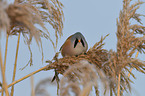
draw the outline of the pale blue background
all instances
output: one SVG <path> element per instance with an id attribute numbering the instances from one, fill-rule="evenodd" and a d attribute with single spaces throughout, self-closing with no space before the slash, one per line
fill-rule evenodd
<path id="1" fill-rule="evenodd" d="M 106 34 L 110 34 L 105 40 L 105 44 L 104 48 L 108 50 L 113 49 L 115 52 L 116 48 L 116 42 L 117 44 L 116 33 L 117 28 L 116 24 L 116 20 L 119 16 L 119 13 L 122 8 L 122 1 L 124 0 L 61 0 L 64 5 L 64 13 L 65 19 L 63 33 L 63 38 L 59 39 L 57 51 L 58 51 L 60 47 L 67 38 L 69 36 L 73 34 L 78 31 L 82 32 L 82 33 L 85 37 L 89 45 L 89 48 L 93 46 L 94 44 L 100 40 L 101 36 L 105 36 Z M 34 39 L 31 46 L 31 47 L 33 51 L 33 65 L 34 66 L 25 68 L 23 71 L 19 70 L 21 68 L 27 64 L 30 55 L 28 50 L 27 45 L 25 45 L 23 41 L 23 37 L 21 36 L 19 52 L 18 59 L 18 64 L 17 69 L 16 80 L 40 68 L 46 65 L 45 61 L 49 59 L 50 60 L 52 59 L 55 53 L 53 49 L 52 45 L 49 40 L 43 39 L 42 40 L 43 44 L 44 56 L 44 62 L 42 66 L 41 57 L 41 53 Z M 17 42 L 17 36 L 13 36 L 9 38 L 8 53 L 6 75 L 8 84 L 10 84 L 12 79 L 13 68 L 15 55 L 16 46 Z M 134 70 L 133 72 L 137 78 L 136 80 L 132 79 L 134 82 L 134 84 L 132 84 L 132 94 L 127 94 L 124 96 L 144 96 L 145 92 L 144 90 L 145 88 L 145 82 L 144 84 L 145 79 L 145 75 Z M 15 91 L 14 96 L 31 96 L 30 78 L 27 79 L 15 85 Z M 53 70 L 51 71 L 44 71 L 37 73 L 34 77 L 35 86 L 39 81 L 44 79 L 48 77 L 53 77 L 54 73 Z M 5 40 L 5 36 L 3 33 L 1 40 L 2 52 L 4 56 Z M 51 96 L 56 96 L 56 88 L 51 86 L 48 89 Z M 145 4 L 141 6 L 141 8 L 137 11 L 145 14 Z M 51 32 L 51 36 L 55 41 L 55 36 L 52 29 L 48 27 L 49 32 Z M 139 55 L 139 59 L 143 60 L 145 59 L 144 55 Z M 145 18 L 143 18 L 143 22 L 145 25 Z M 1 73 L 0 75 L 0 81 L 1 79 Z"/>

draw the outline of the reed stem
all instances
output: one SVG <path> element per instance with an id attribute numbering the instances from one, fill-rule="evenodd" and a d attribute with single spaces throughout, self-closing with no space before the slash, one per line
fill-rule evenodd
<path id="1" fill-rule="evenodd" d="M 19 32 L 17 44 L 15 59 L 14 68 L 13 74 L 12 81 L 13 83 L 15 81 L 16 71 L 17 63 L 18 53 L 20 40 L 20 34 Z M 11 91 L 11 96 L 13 96 L 14 90 L 14 86 L 12 86 Z"/>
<path id="2" fill-rule="evenodd" d="M 6 96 L 9 96 L 8 87 L 6 81 L 4 69 L 3 64 L 2 58 L 1 47 L 0 49 L 0 65 L 2 77 L 2 82 L 3 80 L 2 84 L 2 88 L 5 92 Z M 3 93 L 2 94 L 3 96 Z"/>

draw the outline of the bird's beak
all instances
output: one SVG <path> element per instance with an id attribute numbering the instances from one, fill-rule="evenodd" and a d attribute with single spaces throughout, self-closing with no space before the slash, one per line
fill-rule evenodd
<path id="1" fill-rule="evenodd" d="M 78 40 L 78 42 L 81 42 L 81 40 Z"/>

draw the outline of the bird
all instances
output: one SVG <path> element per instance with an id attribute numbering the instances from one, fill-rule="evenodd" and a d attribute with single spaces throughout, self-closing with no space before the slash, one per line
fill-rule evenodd
<path id="1" fill-rule="evenodd" d="M 86 41 L 84 36 L 79 32 L 76 32 L 76 33 L 68 37 L 64 43 L 61 47 L 60 50 L 63 57 L 70 56 L 77 56 L 83 53 L 87 53 L 86 52 L 88 48 L 88 45 Z"/>
<path id="2" fill-rule="evenodd" d="M 86 52 L 88 48 L 88 45 L 86 41 L 84 36 L 79 32 L 76 32 L 76 33 L 68 37 L 64 43 L 61 47 L 60 50 L 63 57 L 70 56 L 77 56 L 81 54 Z M 53 82 L 56 78 L 57 83 L 59 80 L 58 74 L 59 74 L 55 69 L 55 74 L 51 82 Z"/>

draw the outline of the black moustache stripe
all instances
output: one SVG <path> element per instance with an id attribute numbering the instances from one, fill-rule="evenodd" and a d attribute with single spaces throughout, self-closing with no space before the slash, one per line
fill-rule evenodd
<path id="1" fill-rule="evenodd" d="M 74 49 L 78 43 L 78 39 L 76 38 L 74 45 Z M 81 44 L 82 42 L 83 47 L 85 47 L 84 41 L 81 39 Z"/>
<path id="2" fill-rule="evenodd" d="M 77 37 L 74 44 L 74 48 L 75 48 L 78 42 L 78 41 Z"/>
<path id="3" fill-rule="evenodd" d="M 81 44 L 82 42 L 83 47 L 85 47 L 84 41 L 81 39 Z"/>

